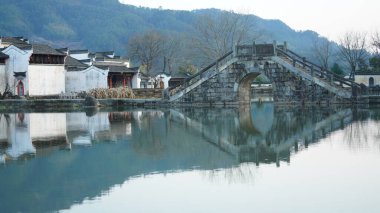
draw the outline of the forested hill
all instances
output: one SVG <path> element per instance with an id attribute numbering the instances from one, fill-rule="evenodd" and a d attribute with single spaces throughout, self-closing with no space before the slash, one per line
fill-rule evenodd
<path id="1" fill-rule="evenodd" d="M 33 41 L 50 43 L 60 47 L 87 48 L 93 51 L 99 51 L 114 50 L 120 54 L 125 54 L 128 38 L 136 33 L 151 29 L 158 30 L 165 33 L 175 33 L 190 34 L 194 33 L 194 25 L 198 17 L 204 13 L 216 14 L 222 11 L 214 9 L 191 11 L 182 11 L 151 9 L 122 4 L 117 0 L 0 0 L 0 36 L 23 36 L 28 38 Z M 302 54 L 307 53 L 313 41 L 318 37 L 317 33 L 311 31 L 297 32 L 293 30 L 279 20 L 265 20 L 253 15 L 249 17 L 254 23 L 255 29 L 262 34 L 261 39 L 268 42 L 275 40 L 281 42 L 286 40 L 291 48 L 295 49 Z"/>

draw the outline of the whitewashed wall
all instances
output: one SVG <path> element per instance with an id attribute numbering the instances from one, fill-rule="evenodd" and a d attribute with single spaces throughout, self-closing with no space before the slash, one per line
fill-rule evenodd
<path id="1" fill-rule="evenodd" d="M 141 83 L 140 73 L 138 73 L 134 75 L 132 79 L 132 88 L 134 89 L 138 89 L 142 87 L 140 85 Z"/>
<path id="2" fill-rule="evenodd" d="M 73 92 L 77 92 L 88 91 L 95 88 L 107 88 L 108 86 L 107 82 L 108 70 L 103 70 L 93 66 L 92 66 L 82 71 L 78 71 L 66 72 L 66 93 Z"/>
<path id="3" fill-rule="evenodd" d="M 355 82 L 359 84 L 361 84 L 361 83 L 367 86 L 369 86 L 369 81 L 370 77 L 373 77 L 374 79 L 374 86 L 379 85 L 380 85 L 380 75 L 355 75 Z"/>
<path id="4" fill-rule="evenodd" d="M 29 96 L 43 96 L 58 95 L 65 92 L 65 71 L 63 65 L 47 65 L 33 64 L 29 66 Z"/>
<path id="5" fill-rule="evenodd" d="M 30 115 L 29 113 L 30 125 L 30 130 L 31 138 L 33 139 L 37 139 L 52 138 L 57 137 L 66 136 L 66 113 L 31 113 Z"/>
<path id="6" fill-rule="evenodd" d="M 77 92 L 86 91 L 85 83 L 85 77 L 81 71 L 69 71 L 71 72 L 66 72 L 65 77 L 65 92 L 68 93 L 73 92 Z"/>
<path id="7" fill-rule="evenodd" d="M 6 66 L 2 64 L 0 64 L 0 93 L 3 93 L 5 89 L 6 81 L 6 79 L 5 79 L 7 75 L 6 72 Z"/>

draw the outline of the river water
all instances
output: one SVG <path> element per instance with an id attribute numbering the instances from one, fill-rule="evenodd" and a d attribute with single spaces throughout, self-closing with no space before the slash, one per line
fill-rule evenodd
<path id="1" fill-rule="evenodd" d="M 0 113 L 0 212 L 235 212 L 380 212 L 380 109 L 375 108 L 361 109 L 340 107 L 320 108 L 275 107 L 272 103 L 256 103 L 249 107 L 227 108 L 136 109 L 117 111 L 97 111 L 65 113 Z"/>

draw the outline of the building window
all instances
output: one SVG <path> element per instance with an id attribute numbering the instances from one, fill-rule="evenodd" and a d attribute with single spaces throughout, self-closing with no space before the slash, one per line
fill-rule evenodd
<path id="1" fill-rule="evenodd" d="M 375 78 L 371 77 L 369 79 L 369 87 L 373 87 L 374 85 L 374 79 Z"/>

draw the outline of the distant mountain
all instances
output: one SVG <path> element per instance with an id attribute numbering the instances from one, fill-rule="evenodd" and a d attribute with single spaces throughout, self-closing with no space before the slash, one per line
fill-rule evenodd
<path id="1" fill-rule="evenodd" d="M 126 45 L 130 36 L 149 29 L 153 29 L 168 33 L 182 33 L 189 34 L 194 33 L 194 24 L 199 16 L 204 13 L 215 14 L 222 12 L 216 9 L 199 10 L 191 11 L 183 11 L 152 9 L 122 4 L 117 0 L 0 0 L 1 9 L 0 12 L 0 36 L 23 36 L 28 38 L 33 41 L 48 43 L 61 47 L 84 48 L 94 51 L 103 51 L 114 50 L 119 54 L 126 54 Z M 249 17 L 255 24 L 256 28 L 262 35 L 261 40 L 268 42 L 275 40 L 279 42 L 287 41 L 290 48 L 294 49 L 301 54 L 311 57 L 310 50 L 311 45 L 315 39 L 318 39 L 318 33 L 311 31 L 296 31 L 292 29 L 280 20 L 268 20 L 252 15 Z"/>

